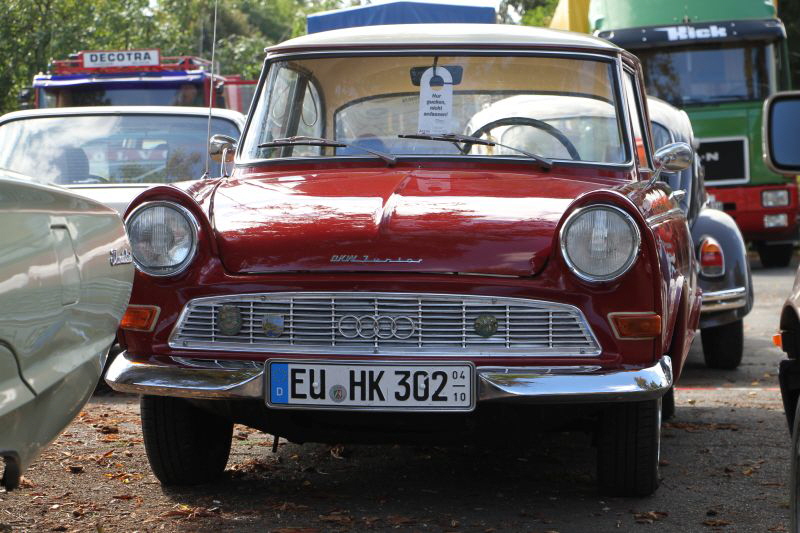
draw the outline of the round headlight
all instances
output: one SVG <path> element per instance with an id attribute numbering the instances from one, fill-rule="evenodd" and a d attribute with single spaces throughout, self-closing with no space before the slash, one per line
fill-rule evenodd
<path id="1" fill-rule="evenodd" d="M 131 246 L 134 262 L 141 271 L 154 276 L 168 276 L 182 272 L 193 259 L 197 246 L 197 224 L 192 214 L 182 206 L 167 202 L 152 202 L 143 204 L 134 210 L 126 220 L 126 227 Z"/>
<path id="2" fill-rule="evenodd" d="M 607 205 L 580 208 L 570 215 L 561 230 L 561 249 L 566 262 L 577 276 L 588 281 L 606 281 L 615 279 L 627 271 L 636 260 L 640 242 L 639 230 L 634 220 L 623 210 Z"/>

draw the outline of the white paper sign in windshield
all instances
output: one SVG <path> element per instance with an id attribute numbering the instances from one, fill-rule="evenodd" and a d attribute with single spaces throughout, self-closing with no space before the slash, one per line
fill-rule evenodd
<path id="1" fill-rule="evenodd" d="M 133 66 L 158 66 L 160 63 L 160 55 L 158 49 L 145 49 L 143 50 L 109 51 L 84 51 L 82 54 L 84 68 L 132 67 Z"/>
<path id="2" fill-rule="evenodd" d="M 452 75 L 446 68 L 438 67 L 431 67 L 422 74 L 420 81 L 420 92 L 418 134 L 444 134 L 453 132 L 452 120 L 453 94 Z"/>

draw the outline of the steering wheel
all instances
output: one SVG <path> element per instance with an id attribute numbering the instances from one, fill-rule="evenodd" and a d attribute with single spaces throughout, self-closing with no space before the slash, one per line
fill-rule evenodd
<path id="1" fill-rule="evenodd" d="M 562 132 L 553 126 L 543 121 L 526 117 L 514 116 L 497 119 L 485 124 L 468 135 L 475 137 L 480 137 L 497 127 L 504 126 L 530 126 L 544 131 L 552 136 L 560 142 L 565 148 L 573 160 L 581 161 L 581 158 L 575 146 Z M 466 143 L 465 148 L 473 146 L 470 143 Z M 462 152 L 467 153 L 468 149 Z"/>

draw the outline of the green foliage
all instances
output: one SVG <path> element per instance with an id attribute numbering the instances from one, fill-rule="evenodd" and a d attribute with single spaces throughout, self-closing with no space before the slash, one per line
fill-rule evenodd
<path id="1" fill-rule="evenodd" d="M 500 21 L 508 23 L 512 21 L 510 14 L 512 10 L 519 14 L 521 18 L 520 22 L 525 25 L 534 26 L 549 26 L 549 25 L 559 0 L 503 0 L 500 5 L 499 10 Z"/>

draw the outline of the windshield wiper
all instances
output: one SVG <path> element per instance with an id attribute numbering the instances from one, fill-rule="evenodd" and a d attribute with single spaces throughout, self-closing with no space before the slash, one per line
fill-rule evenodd
<path id="1" fill-rule="evenodd" d="M 515 151 L 527 156 L 537 162 L 545 169 L 549 170 L 553 165 L 552 160 L 515 147 L 492 141 L 466 135 L 451 133 L 446 134 L 401 134 L 397 136 L 402 138 L 452 142 L 465 156 L 467 152 L 466 146 L 474 144 L 486 146 L 498 146 Z M 458 146 L 462 144 L 465 146 Z"/>
<path id="2" fill-rule="evenodd" d="M 390 166 L 394 166 L 397 160 L 395 156 L 378 151 L 359 145 L 335 140 L 316 137 L 302 136 L 293 136 L 291 137 L 274 139 L 273 141 L 260 144 L 256 147 L 263 148 L 290 146 L 294 145 L 327 147 L 342 148 L 355 148 L 379 157 Z"/>

